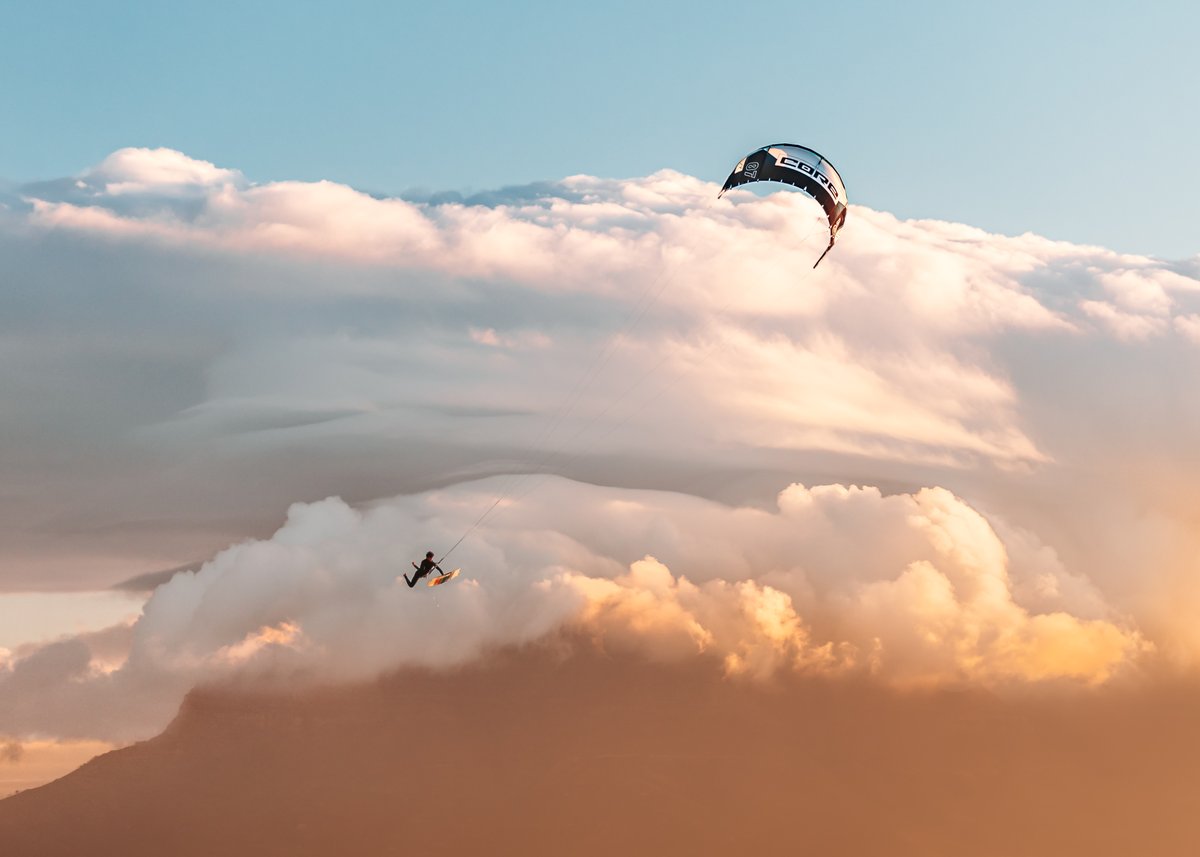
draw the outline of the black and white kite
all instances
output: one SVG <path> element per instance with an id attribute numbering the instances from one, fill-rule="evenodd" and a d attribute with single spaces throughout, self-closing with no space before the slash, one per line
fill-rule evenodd
<path id="1" fill-rule="evenodd" d="M 719 197 L 732 188 L 758 181 L 772 181 L 784 183 L 798 188 L 818 202 L 825 211 L 829 223 L 830 237 L 828 246 L 814 265 L 814 269 L 834 245 L 837 233 L 844 223 L 847 211 L 845 186 L 836 168 L 826 159 L 814 150 L 797 144 L 783 143 L 763 147 L 748 155 L 739 162 L 724 184 Z"/>

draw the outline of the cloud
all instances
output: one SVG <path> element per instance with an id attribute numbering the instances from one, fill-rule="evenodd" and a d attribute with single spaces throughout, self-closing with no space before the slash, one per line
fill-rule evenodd
<path id="1" fill-rule="evenodd" d="M 1174 322 L 1175 329 L 1193 343 L 1200 345 L 1200 315 L 1195 314 L 1176 316 Z"/>
<path id="2" fill-rule="evenodd" d="M 6 740 L 0 743 L 0 762 L 15 764 L 20 762 L 24 755 L 24 748 L 20 742 L 12 740 Z"/>
<path id="3" fill-rule="evenodd" d="M 1013 577 L 1024 574 L 985 517 L 943 488 L 888 496 L 873 488 L 793 485 L 780 494 L 775 510 L 738 508 L 665 492 L 612 490 L 556 479 L 484 521 L 454 555 L 465 574 L 447 588 L 411 590 L 397 579 L 424 542 L 446 543 L 468 529 L 505 480 L 384 501 L 360 512 L 335 498 L 291 507 L 287 523 L 270 538 L 230 546 L 195 572 L 181 572 L 155 591 L 132 630 L 128 657 L 118 669 L 101 666 L 86 639 L 66 639 L 17 656 L 0 679 L 0 730 L 14 735 L 51 722 L 67 736 L 125 740 L 155 731 L 191 686 L 222 681 L 305 683 L 363 680 L 404 666 L 450 667 L 500 647 L 527 644 L 561 632 L 581 633 L 599 643 L 661 661 L 714 657 L 730 676 L 865 675 L 890 685 L 1004 685 L 1060 681 L 1099 684 L 1135 667 L 1153 649 L 1128 620 L 1102 604 L 1099 618 L 1076 617 L 1070 587 L 1042 588 L 1043 613 L 1019 603 Z M 144 707 L 119 716 L 117 704 L 132 696 Z M 97 710 L 114 718 L 97 723 Z M 1036 573 L 1055 576 L 1044 564 Z"/>
<path id="4" fill-rule="evenodd" d="M 536 333 L 518 335 L 502 336 L 498 334 L 494 328 L 479 329 L 471 327 L 469 334 L 471 340 L 479 344 L 497 348 L 512 349 L 541 349 L 550 347 L 553 343 L 547 335 Z"/>
<path id="5" fill-rule="evenodd" d="M 728 674 L 767 677 L 784 667 L 811 672 L 841 672 L 850 664 L 838 664 L 833 644 L 813 645 L 802 619 L 796 614 L 790 597 L 780 590 L 748 580 L 731 582 L 717 579 L 697 586 L 684 577 L 676 578 L 666 566 L 649 556 L 632 564 L 628 573 L 612 580 L 568 573 L 554 581 L 583 595 L 585 606 L 577 621 L 600 640 L 662 660 L 678 660 L 690 655 L 705 653 L 719 656 Z"/>
<path id="6" fill-rule="evenodd" d="M 71 772 L 90 759 L 113 749 L 113 745 L 103 742 L 66 742 L 42 739 L 20 741 L 0 736 L 0 797 L 6 797 L 19 791 L 40 786 Z"/>
<path id="7" fill-rule="evenodd" d="M 94 185 L 98 194 L 114 196 L 165 190 L 175 192 L 185 188 L 221 188 L 245 183 L 241 174 L 234 170 L 219 168 L 209 162 L 195 159 L 171 149 L 124 148 L 113 153 L 96 166 L 84 172 L 75 185 Z"/>
<path id="8" fill-rule="evenodd" d="M 215 654 L 215 659 L 235 666 L 253 659 L 265 650 L 278 647 L 283 648 L 298 649 L 302 643 L 302 632 L 299 626 L 292 622 L 284 621 L 275 626 L 265 626 L 246 635 L 241 641 L 221 648 Z"/>
<path id="9" fill-rule="evenodd" d="M 702 347 L 683 345 L 673 361 L 682 367 L 704 365 L 708 383 L 703 388 L 715 410 L 734 416 L 744 413 L 748 418 L 740 423 L 752 432 L 741 439 L 756 446 L 812 448 L 851 453 L 867 452 L 883 457 L 902 451 L 909 460 L 921 457 L 946 461 L 977 456 L 1000 464 L 1046 461 L 1046 457 L 1017 426 L 1015 415 L 1016 394 L 1006 383 L 945 353 L 916 351 L 897 361 L 894 354 L 885 359 L 856 354 L 853 345 L 828 335 L 800 343 L 782 336 L 754 338 L 737 329 L 719 331 L 717 343 Z M 707 366 L 707 358 L 716 347 L 722 359 Z"/>
<path id="10" fill-rule="evenodd" d="M 1194 668 L 1200 646 L 1191 618 L 1200 603 L 1192 573 L 1200 464 L 1193 447 L 1200 411 L 1179 385 L 1200 371 L 1200 286 L 1194 266 L 933 220 L 909 221 L 854 205 L 835 251 L 813 271 L 825 241 L 820 212 L 800 194 L 715 196 L 715 184 L 671 171 L 626 180 L 576 176 L 477 195 L 379 198 L 333 182 L 255 182 L 237 171 L 166 150 L 125 149 L 74 177 L 6 190 L 0 226 L 0 586 L 9 590 L 103 588 L 134 577 L 161 584 L 133 630 L 115 631 L 103 657 L 94 638 L 10 652 L 1 681 L 37 688 L 37 695 L 4 702 L 0 730 L 115 736 L 145 735 L 196 682 L 280 673 L 353 680 L 405 663 L 441 667 L 568 629 L 655 657 L 713 657 L 732 675 L 867 674 L 889 684 L 1107 682 L 1151 662 Z M 500 493 L 510 496 L 454 556 L 473 572 L 433 603 L 393 583 L 410 556 L 453 543 Z"/>
<path id="11" fill-rule="evenodd" d="M 1131 341 L 1141 340 L 1162 334 L 1168 328 L 1165 319 L 1153 315 L 1125 312 L 1112 304 L 1099 301 L 1085 301 L 1081 302 L 1080 306 L 1085 315 L 1100 322 L 1120 339 Z"/>
<path id="12" fill-rule="evenodd" d="M 678 455 L 715 472 L 756 466 L 756 447 L 970 467 L 986 462 L 1021 467 L 1047 459 L 1004 369 L 980 351 L 980 337 L 1070 331 L 1077 324 L 1020 281 L 1028 272 L 1080 250 L 1032 238 L 1006 239 L 952 224 L 904 222 L 857 207 L 837 252 L 816 272 L 810 266 L 824 242 L 819 210 L 801 195 L 715 197 L 714 185 L 668 171 L 632 181 L 574 177 L 468 200 L 379 199 L 330 182 L 253 184 L 238 172 L 164 150 L 122 150 L 74 179 L 28 186 L 0 233 L 4 318 L 0 352 L 11 370 L 0 382 L 6 482 L 25 488 L 0 519 L 14 522 L 0 577 L 68 588 L 90 574 L 96 586 L 200 559 L 230 540 L 267 533 L 289 501 L 335 493 L 357 500 L 424 488 L 543 460 L 586 468 L 637 441 L 650 461 Z M 399 444 L 419 452 L 404 461 L 385 452 Z M 617 469 L 650 475 L 645 459 Z M 252 482 L 230 497 L 229 480 Z"/>

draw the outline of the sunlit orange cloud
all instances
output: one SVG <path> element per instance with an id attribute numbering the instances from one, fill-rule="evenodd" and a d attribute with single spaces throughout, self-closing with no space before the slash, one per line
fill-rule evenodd
<path id="1" fill-rule="evenodd" d="M 223 647 L 216 652 L 215 656 L 217 660 L 236 665 L 248 661 L 265 649 L 272 647 L 296 648 L 302 642 L 302 630 L 298 624 L 285 620 L 276 626 L 264 626 L 248 635 L 238 643 Z"/>
<path id="2" fill-rule="evenodd" d="M 985 684 L 1066 680 L 1097 684 L 1133 667 L 1153 648 L 1136 626 L 1043 557 L 1037 542 L 1004 542 L 986 517 L 944 488 L 888 496 L 871 487 L 794 485 L 779 494 L 777 510 L 737 509 L 661 492 L 621 492 L 557 480 L 504 511 L 504 520 L 482 526 L 457 559 L 471 574 L 436 596 L 436 612 L 401 584 L 389 559 L 395 537 L 413 543 L 432 526 L 455 530 L 451 518 L 468 524 L 479 505 L 453 501 L 461 489 L 391 501 L 361 513 L 336 500 L 293 506 L 288 523 L 272 539 L 235 545 L 194 574 L 181 575 L 155 593 L 138 628 L 138 644 L 165 670 L 189 669 L 214 678 L 254 661 L 265 649 L 287 649 L 316 676 L 362 678 L 409 663 L 449 665 L 472 659 L 490 648 L 530 640 L 563 627 L 583 627 L 598 638 L 658 660 L 706 654 L 720 657 L 730 673 L 763 676 L 784 672 L 870 675 L 888 684 Z M 607 534 L 618 534 L 622 544 L 656 544 L 655 553 L 620 568 L 602 546 Z M 285 609 L 291 619 L 271 618 Z"/>
<path id="3" fill-rule="evenodd" d="M 99 669 L 86 639 L 12 655 L 0 678 L 27 689 L 10 712 L 0 704 L 0 729 L 26 731 L 39 717 L 91 735 L 86 712 L 103 705 L 122 712 L 121 697 L 142 694 L 135 723 L 111 718 L 103 737 L 136 735 L 161 724 L 190 687 L 252 675 L 257 683 L 345 682 L 368 679 L 407 666 L 450 667 L 471 662 L 488 652 L 576 628 L 609 647 L 660 662 L 715 657 L 728 675 L 754 679 L 812 676 L 866 678 L 888 686 L 1004 686 L 1062 682 L 1094 686 L 1137 671 L 1155 652 L 1152 643 L 1132 621 L 1046 559 L 1037 540 L 1003 539 L 985 516 L 944 488 L 888 496 L 873 487 L 792 485 L 779 494 L 775 510 L 736 508 L 666 492 L 624 491 L 550 479 L 539 491 L 507 506 L 503 519 L 483 524 L 456 557 L 467 575 L 432 592 L 398 583 L 395 547 L 468 526 L 493 488 L 487 483 L 396 499 L 359 511 L 336 499 L 292 506 L 288 521 L 272 538 L 241 543 L 157 589 L 128 635 L 131 655 L 115 671 Z M 621 564 L 613 553 L 651 545 L 655 553 Z"/>

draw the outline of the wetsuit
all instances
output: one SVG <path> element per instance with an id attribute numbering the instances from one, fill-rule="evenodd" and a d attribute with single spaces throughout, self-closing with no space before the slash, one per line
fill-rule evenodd
<path id="1" fill-rule="evenodd" d="M 410 580 L 407 574 L 404 575 L 409 588 L 414 587 L 419 580 L 429 575 L 433 569 L 437 569 L 439 573 L 443 573 L 439 565 L 433 559 L 425 558 L 422 562 L 415 575 Z"/>

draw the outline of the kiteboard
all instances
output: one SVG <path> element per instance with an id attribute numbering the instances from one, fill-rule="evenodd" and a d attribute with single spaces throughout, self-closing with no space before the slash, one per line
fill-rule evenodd
<path id="1" fill-rule="evenodd" d="M 437 586 L 450 580 L 459 575 L 461 568 L 456 568 L 450 572 L 432 578 L 427 582 L 429 587 Z"/>

